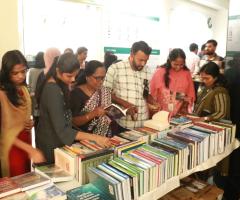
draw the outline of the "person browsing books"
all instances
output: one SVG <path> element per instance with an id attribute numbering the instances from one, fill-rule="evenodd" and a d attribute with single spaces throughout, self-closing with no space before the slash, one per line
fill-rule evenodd
<path id="1" fill-rule="evenodd" d="M 203 86 L 202 90 L 198 93 L 197 97 L 197 101 L 194 110 L 194 114 L 199 115 L 197 116 L 201 117 L 195 120 L 205 121 L 209 121 L 223 119 L 229 119 L 230 117 L 230 98 L 228 92 L 226 88 L 226 81 L 224 77 L 220 72 L 219 66 L 215 63 L 214 62 L 210 62 L 202 66 L 200 73 L 200 77 L 202 81 L 203 85 Z"/>
<path id="2" fill-rule="evenodd" d="M 31 100 L 26 85 L 27 62 L 21 52 L 17 50 L 13 50 L 7 52 L 3 55 L 0 76 L 0 120 L 1 127 L 0 134 L 0 159 L 2 176 L 14 176 L 29 172 L 30 170 L 30 158 L 35 163 L 44 162 L 45 159 L 41 151 L 37 149 L 32 147 L 31 142 L 31 129 L 33 125 L 33 122 L 30 117 L 31 115 Z"/>
<path id="3" fill-rule="evenodd" d="M 73 124 L 82 130 L 92 133 L 104 136 L 110 136 L 117 133 L 114 130 L 117 124 L 111 119 L 107 116 L 107 112 L 106 108 L 110 106 L 112 102 L 110 89 L 102 86 L 106 73 L 106 69 L 102 63 L 96 60 L 92 60 L 87 63 L 84 71 L 82 72 L 81 76 L 77 79 L 75 88 L 71 91 L 70 100 L 70 105 L 73 115 Z"/>
<path id="4" fill-rule="evenodd" d="M 185 113 L 191 110 L 195 97 L 194 85 L 192 79 L 191 74 L 188 68 L 186 67 L 185 62 L 186 57 L 184 52 L 182 49 L 176 48 L 170 52 L 166 63 L 156 70 L 154 74 L 150 83 L 150 92 L 155 100 L 160 104 L 160 109 L 170 112 L 170 116 L 173 116 L 181 112 Z"/>
<path id="5" fill-rule="evenodd" d="M 39 124 L 37 128 L 36 137 L 36 146 L 42 150 L 47 160 L 47 163 L 54 163 L 54 149 L 66 145 L 70 145 L 76 140 L 91 140 L 104 147 L 110 146 L 110 142 L 108 138 L 103 136 L 90 134 L 85 132 L 77 131 L 72 128 L 72 119 L 69 100 L 70 93 L 69 89 L 70 85 L 74 82 L 79 69 L 79 64 L 77 58 L 72 53 L 66 53 L 55 59 L 51 68 L 47 74 L 46 79 L 43 84 L 40 88 L 40 115 Z M 98 114 L 101 114 L 100 110 Z"/>
<path id="6" fill-rule="evenodd" d="M 127 116 L 120 118 L 118 121 L 121 126 L 125 128 L 131 128 L 142 127 L 145 120 L 149 119 L 149 111 L 148 104 L 154 105 L 150 107 L 158 110 L 158 106 L 153 100 L 153 99 L 149 93 L 149 82 L 151 74 L 149 69 L 146 65 L 152 50 L 145 41 L 140 41 L 134 43 L 131 48 L 131 52 L 128 59 L 114 64 L 109 67 L 106 76 L 104 83 L 104 86 L 110 88 L 112 91 L 112 98 L 113 102 L 121 106 L 126 109 L 128 108 Z"/>

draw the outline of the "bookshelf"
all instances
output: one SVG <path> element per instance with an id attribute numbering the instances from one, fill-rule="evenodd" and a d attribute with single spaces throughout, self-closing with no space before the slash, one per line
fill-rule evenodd
<path id="1" fill-rule="evenodd" d="M 167 180 L 166 182 L 159 187 L 143 195 L 138 199 L 141 200 L 145 200 L 147 199 L 156 200 L 160 198 L 172 190 L 180 186 L 180 179 L 181 179 L 190 175 L 196 172 L 205 170 L 215 166 L 218 162 L 222 160 L 230 154 L 233 150 L 237 149 L 240 145 L 240 144 L 239 140 L 235 139 L 235 141 L 226 147 L 225 151 L 221 154 L 214 156 L 203 163 L 190 170 L 188 170 L 179 175 Z"/>

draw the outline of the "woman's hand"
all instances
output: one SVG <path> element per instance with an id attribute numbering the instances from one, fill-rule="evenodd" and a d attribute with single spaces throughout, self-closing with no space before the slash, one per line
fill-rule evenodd
<path id="1" fill-rule="evenodd" d="M 30 119 L 24 123 L 24 129 L 28 131 L 30 131 L 32 128 L 34 124 L 34 121 L 31 119 Z"/>
<path id="2" fill-rule="evenodd" d="M 109 138 L 102 136 L 98 135 L 94 135 L 93 138 L 93 139 L 96 143 L 102 147 L 106 148 L 111 147 L 111 143 Z"/>
<path id="3" fill-rule="evenodd" d="M 32 163 L 38 164 L 36 163 L 41 163 L 46 162 L 46 160 L 43 154 L 39 149 L 33 148 L 32 149 L 29 154 L 30 159 L 34 162 Z"/>
<path id="4" fill-rule="evenodd" d="M 93 112 L 95 117 L 100 117 L 106 114 L 106 111 L 103 109 L 105 108 L 99 107 L 93 110 Z"/>

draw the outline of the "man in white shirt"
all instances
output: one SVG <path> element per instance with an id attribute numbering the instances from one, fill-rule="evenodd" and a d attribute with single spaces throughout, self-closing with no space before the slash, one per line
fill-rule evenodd
<path id="1" fill-rule="evenodd" d="M 138 127 L 142 127 L 145 120 L 149 119 L 148 103 L 157 106 L 153 99 L 149 93 L 149 83 L 151 76 L 150 70 L 146 65 L 147 62 L 151 53 L 152 48 L 144 41 L 136 42 L 132 45 L 130 55 L 128 59 L 114 64 L 109 67 L 106 76 L 103 86 L 111 88 L 113 94 L 112 97 L 113 102 L 118 104 L 125 108 L 128 108 L 128 115 L 118 120 L 118 122 L 122 127 L 132 129 Z"/>
<path id="2" fill-rule="evenodd" d="M 198 69 L 200 59 L 198 55 L 197 56 L 198 50 L 198 45 L 194 43 L 190 44 L 189 48 L 190 52 L 187 54 L 186 61 L 186 65 L 189 69 L 192 75 L 196 74 L 195 73 Z"/>

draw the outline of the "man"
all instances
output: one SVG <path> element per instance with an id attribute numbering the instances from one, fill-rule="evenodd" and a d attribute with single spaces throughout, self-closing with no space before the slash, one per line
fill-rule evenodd
<path id="1" fill-rule="evenodd" d="M 189 69 L 192 75 L 194 75 L 195 70 L 197 70 L 199 63 L 200 59 L 198 55 L 197 56 L 198 50 L 198 45 L 194 43 L 193 43 L 191 45 L 190 43 L 189 49 L 190 51 L 187 55 L 186 61 L 186 65 Z"/>
<path id="2" fill-rule="evenodd" d="M 220 71 L 223 75 L 224 71 L 224 61 L 223 63 L 224 59 L 222 57 L 217 55 L 215 51 L 216 51 L 217 43 L 217 41 L 212 39 L 213 40 L 208 40 L 205 47 L 205 54 L 200 61 L 200 65 L 199 63 L 200 69 L 205 63 L 206 65 L 206 63 L 211 61 L 216 63 L 219 66 L 220 70 Z"/>
<path id="3" fill-rule="evenodd" d="M 79 47 L 77 50 L 77 58 L 79 62 L 80 66 L 80 69 L 85 69 L 86 61 L 85 61 L 87 57 L 88 49 L 85 47 Z"/>
<path id="4" fill-rule="evenodd" d="M 122 61 L 117 63 L 110 66 L 107 72 L 104 84 L 104 86 L 111 88 L 113 92 L 112 98 L 114 102 L 120 105 L 125 108 L 128 108 L 127 116 L 121 118 L 118 122 L 122 127 L 130 129 L 143 126 L 143 122 L 149 118 L 148 103 L 152 105 L 151 108 L 158 109 L 158 107 L 149 93 L 149 82 L 151 74 L 147 66 L 145 66 L 148 60 L 152 50 L 145 41 L 140 41 L 134 43 L 131 48 L 131 52 L 128 60 Z"/>
<path id="5" fill-rule="evenodd" d="M 77 50 L 77 51 L 76 55 L 79 62 L 80 68 L 78 73 L 76 77 L 76 80 L 81 78 L 81 74 L 82 74 L 85 68 L 87 62 L 86 61 L 87 56 L 88 52 L 88 49 L 85 47 L 79 47 Z"/>

